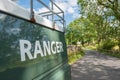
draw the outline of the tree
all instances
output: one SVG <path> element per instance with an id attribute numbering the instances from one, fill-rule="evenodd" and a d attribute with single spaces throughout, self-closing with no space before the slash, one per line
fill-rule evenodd
<path id="1" fill-rule="evenodd" d="M 98 0 L 98 4 L 103 6 L 104 7 L 112 10 L 114 18 L 115 16 L 116 18 L 116 19 L 120 21 L 120 1 L 118 0 Z"/>
<path id="2" fill-rule="evenodd" d="M 114 41 L 112 40 L 118 41 L 118 44 L 120 48 L 119 42 L 120 44 L 120 26 L 119 28 L 120 24 L 120 1 L 118 0 L 78 0 L 78 4 L 80 7 L 80 14 L 82 14 L 82 16 L 87 18 L 90 22 L 88 23 L 93 24 L 94 28 L 95 32 L 96 30 L 96 36 L 97 34 L 96 38 L 95 38 L 98 44 L 103 43 L 108 40 Z"/>
<path id="3" fill-rule="evenodd" d="M 80 43 L 84 46 L 85 43 L 89 43 L 88 44 L 91 42 L 94 42 L 94 36 L 96 36 L 93 24 L 91 23 L 90 23 L 89 19 L 85 18 L 86 17 L 83 17 L 79 18 L 70 23 L 67 28 L 66 34 L 67 42 L 71 42 L 67 44 L 76 44 L 78 42 L 82 42 Z"/>

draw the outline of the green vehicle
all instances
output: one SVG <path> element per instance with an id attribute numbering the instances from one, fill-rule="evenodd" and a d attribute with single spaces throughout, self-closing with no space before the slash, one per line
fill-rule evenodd
<path id="1" fill-rule="evenodd" d="M 70 72 L 70 67 L 68 63 L 67 53 L 65 39 L 64 34 L 64 12 L 51 0 L 50 1 L 52 4 L 52 6 L 56 6 L 62 12 L 56 13 L 54 12 L 44 4 L 41 0 L 36 0 L 40 3 L 45 6 L 49 9 L 49 15 L 48 12 L 40 13 L 42 15 L 36 15 L 33 11 L 33 0 L 31 0 L 31 6 L 30 11 L 26 10 L 10 0 L 0 0 L 0 80 L 69 80 L 71 79 Z M 60 23 L 56 21 L 61 21 L 61 27 L 54 23 Z M 63 16 L 62 17 L 58 15 L 59 13 L 63 14 Z M 41 16 L 44 16 L 48 18 L 49 19 L 47 19 Z M 55 16 L 57 16 L 58 20 L 56 20 Z"/>

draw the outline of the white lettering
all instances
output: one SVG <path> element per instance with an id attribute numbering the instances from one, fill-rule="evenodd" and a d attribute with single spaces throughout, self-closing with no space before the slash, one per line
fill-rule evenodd
<path id="1" fill-rule="evenodd" d="M 43 41 L 44 54 L 46 57 L 47 53 L 50 55 L 51 55 L 50 46 L 50 42 L 48 41 L 49 42 Z"/>
<path id="2" fill-rule="evenodd" d="M 31 43 L 29 42 L 31 41 L 25 40 L 21 40 L 19 41 L 20 43 L 20 49 L 21 61 L 25 61 L 27 56 L 29 59 L 33 59 L 37 58 L 38 54 L 42 56 L 41 57 L 53 54 L 59 53 L 64 51 L 63 48 L 63 43 L 61 42 L 57 42 L 53 41 L 49 42 L 51 41 L 43 41 L 41 46 L 40 41 L 36 40 L 38 41 L 35 41 L 35 47 L 33 53 L 34 51 L 33 57 L 31 52 L 32 48 L 33 48 Z"/>
<path id="3" fill-rule="evenodd" d="M 20 47 L 21 57 L 21 61 L 25 61 L 26 60 L 25 55 L 26 54 L 27 55 L 29 59 L 33 59 L 32 55 L 30 51 L 31 47 L 31 43 L 29 41 L 25 40 L 20 40 Z"/>
<path id="4" fill-rule="evenodd" d="M 59 42 L 56 42 L 57 53 L 60 53 L 60 46 Z"/>
<path id="5" fill-rule="evenodd" d="M 43 58 L 44 54 L 43 56 L 43 50 L 42 52 L 41 46 L 39 41 L 36 41 L 35 44 L 35 49 L 34 54 L 34 58 L 37 58 L 37 54 L 40 54 Z"/>
<path id="6" fill-rule="evenodd" d="M 63 50 L 63 46 L 62 42 L 58 42 L 60 43 L 60 52 L 61 52 L 65 51 Z"/>
<path id="7" fill-rule="evenodd" d="M 56 47 L 54 46 L 56 46 L 54 41 L 52 41 L 51 44 L 51 50 L 53 54 L 56 54 Z"/>

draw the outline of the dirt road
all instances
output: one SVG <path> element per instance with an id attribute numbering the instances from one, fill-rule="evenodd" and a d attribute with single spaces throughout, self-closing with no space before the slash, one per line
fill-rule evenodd
<path id="1" fill-rule="evenodd" d="M 79 60 L 75 63 L 73 64 L 71 69 L 73 70 L 71 72 L 72 80 L 120 80 L 120 59 L 113 57 L 108 56 L 101 54 L 96 51 L 91 50 L 87 50 L 86 53 L 86 54 L 83 58 Z"/>

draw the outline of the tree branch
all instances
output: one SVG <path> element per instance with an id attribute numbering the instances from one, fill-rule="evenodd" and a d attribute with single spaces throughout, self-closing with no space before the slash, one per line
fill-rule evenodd
<path id="1" fill-rule="evenodd" d="M 111 4 L 114 4 L 114 1 L 108 0 Z"/>

